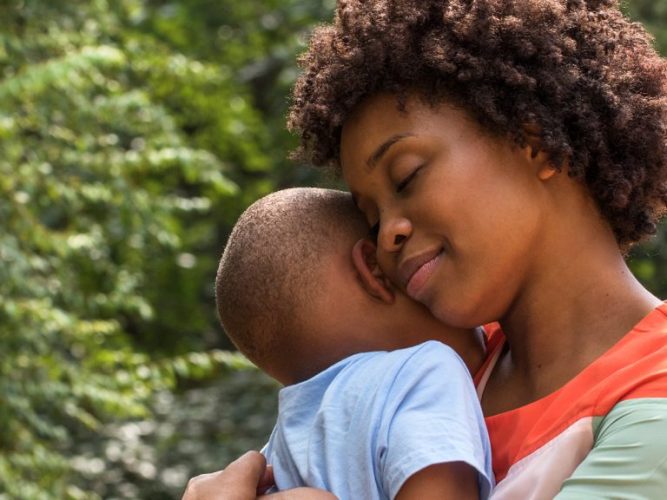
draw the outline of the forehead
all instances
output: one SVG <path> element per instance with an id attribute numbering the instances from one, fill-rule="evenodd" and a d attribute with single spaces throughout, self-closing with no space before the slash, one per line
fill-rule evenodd
<path id="1" fill-rule="evenodd" d="M 402 108 L 396 95 L 387 93 L 383 93 L 368 98 L 360 103 L 345 122 L 342 129 L 340 149 L 340 159 L 343 176 L 349 185 L 350 177 L 360 173 L 367 173 L 373 169 L 375 159 L 403 138 L 412 137 L 419 139 L 435 140 L 443 144 L 464 139 L 471 140 L 483 133 L 480 127 L 466 112 L 445 101 L 435 105 L 426 102 L 416 94 L 408 95 Z"/>
<path id="2" fill-rule="evenodd" d="M 359 152 L 360 147 L 372 147 L 374 142 L 395 134 L 400 130 L 406 131 L 410 129 L 416 112 L 418 113 L 421 108 L 416 99 L 409 99 L 404 107 L 400 107 L 398 98 L 395 94 L 382 93 L 363 100 L 352 112 L 343 125 L 341 136 L 341 163 L 345 162 L 344 156 L 348 156 L 353 152 Z"/>

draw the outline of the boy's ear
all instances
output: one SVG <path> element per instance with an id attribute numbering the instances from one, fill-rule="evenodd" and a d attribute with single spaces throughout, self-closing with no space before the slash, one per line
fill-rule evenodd
<path id="1" fill-rule="evenodd" d="M 374 242 L 366 238 L 356 242 L 352 250 L 352 257 L 353 265 L 359 277 L 361 283 L 366 292 L 373 297 L 387 304 L 393 304 L 395 297 L 392 287 L 388 279 L 380 269 L 377 262 L 376 253 L 377 248 Z"/>

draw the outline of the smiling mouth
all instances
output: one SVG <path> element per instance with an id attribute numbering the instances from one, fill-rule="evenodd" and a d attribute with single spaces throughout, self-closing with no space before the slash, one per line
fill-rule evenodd
<path id="1" fill-rule="evenodd" d="M 430 278 L 443 255 L 444 251 L 442 249 L 418 265 L 407 281 L 406 286 L 406 291 L 407 295 L 416 300 L 419 300 L 420 293 Z"/>

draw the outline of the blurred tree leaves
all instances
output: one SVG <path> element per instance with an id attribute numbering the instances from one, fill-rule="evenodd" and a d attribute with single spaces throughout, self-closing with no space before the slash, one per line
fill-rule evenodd
<path id="1" fill-rule="evenodd" d="M 630 17 L 639 21 L 653 34 L 656 40 L 656 45 L 663 55 L 667 52 L 667 3 L 663 0 L 625 0 L 622 4 L 623 9 Z"/>
<path id="2" fill-rule="evenodd" d="M 105 422 L 127 418 L 150 418 L 150 396 L 175 388 L 175 382 L 206 378 L 234 360 L 210 348 L 227 345 L 220 337 L 212 301 L 212 282 L 218 253 L 230 224 L 249 201 L 279 185 L 285 154 L 276 159 L 276 142 L 267 123 L 278 123 L 281 108 L 262 111 L 257 98 L 268 97 L 248 80 L 269 79 L 262 67 L 250 67 L 281 53 L 281 65 L 293 60 L 295 46 L 264 43 L 261 25 L 245 40 L 218 38 L 218 47 L 209 41 L 227 15 L 236 24 L 229 29 L 244 30 L 254 19 L 251 3 L 148 2 L 140 0 L 51 2 L 36 0 L 0 4 L 0 213 L 4 231 L 0 243 L 0 319 L 3 356 L 0 362 L 0 493 L 12 498 L 73 498 L 84 495 L 80 471 L 71 457 L 73 443 L 93 445 L 106 430 Z M 281 4 L 268 7 L 267 16 Z"/>
<path id="3" fill-rule="evenodd" d="M 654 293 L 659 297 L 667 300 L 667 220 L 664 220 L 654 238 L 633 250 L 629 259 L 630 266 L 637 277 Z M 643 23 L 655 38 L 656 47 L 663 55 L 667 55 L 667 0 L 633 0 L 622 3 L 624 9 L 630 17 Z"/>

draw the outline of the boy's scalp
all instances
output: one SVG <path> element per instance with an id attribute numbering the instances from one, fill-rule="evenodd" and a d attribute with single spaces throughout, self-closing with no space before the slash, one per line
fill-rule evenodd
<path id="1" fill-rule="evenodd" d="M 342 235 L 354 238 L 363 236 L 367 230 L 365 221 L 354 205 L 350 194 L 336 190 L 312 188 L 293 188 L 270 194 L 253 203 L 240 217 L 230 235 L 220 262 L 216 279 L 216 298 L 220 319 L 227 334 L 239 349 L 260 367 L 267 356 L 288 345 L 289 341 L 299 330 L 301 323 L 300 319 L 307 311 L 308 302 L 324 288 L 318 274 L 321 270 L 319 263 L 325 256 L 340 249 Z"/>

